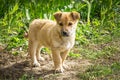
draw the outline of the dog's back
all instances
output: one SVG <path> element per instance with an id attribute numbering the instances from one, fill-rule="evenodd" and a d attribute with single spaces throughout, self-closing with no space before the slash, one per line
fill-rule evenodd
<path id="1" fill-rule="evenodd" d="M 34 41 L 38 41 L 43 44 L 40 44 L 46 46 L 48 47 L 50 42 L 51 41 L 47 38 L 50 37 L 51 31 L 51 30 L 56 24 L 57 23 L 51 20 L 44 19 L 40 20 L 42 19 L 34 19 L 36 20 L 32 21 L 29 27 L 29 31 L 28 35 L 32 35 L 27 37 L 30 39 Z M 33 40 L 33 39 L 34 39 L 35 40 Z"/>
<path id="2" fill-rule="evenodd" d="M 36 19 L 32 21 L 29 27 L 29 30 L 34 30 L 32 29 L 36 30 L 34 29 L 39 30 L 40 30 L 46 25 L 50 24 L 54 24 L 55 22 L 50 20 L 44 19 L 43 20 L 39 19 Z M 47 27 L 49 27 L 48 25 Z"/>

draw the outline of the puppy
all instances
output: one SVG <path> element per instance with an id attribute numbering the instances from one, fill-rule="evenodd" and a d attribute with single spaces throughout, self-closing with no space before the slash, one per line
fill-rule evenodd
<path id="1" fill-rule="evenodd" d="M 52 50 L 52 55 L 54 63 L 55 71 L 62 72 L 64 71 L 63 67 L 63 63 L 66 58 L 68 53 L 69 53 L 70 50 L 73 46 L 75 42 L 75 38 L 76 28 L 78 21 L 80 17 L 80 14 L 77 12 L 56 12 L 54 15 L 54 17 L 56 21 L 48 20 L 46 20 L 36 19 L 32 21 L 29 27 L 28 38 L 29 43 L 28 48 L 29 46 L 28 50 L 32 60 L 33 65 L 36 66 L 40 66 L 40 62 L 39 64 L 38 60 L 43 60 L 45 59 L 41 57 L 40 52 L 42 47 L 47 47 Z"/>

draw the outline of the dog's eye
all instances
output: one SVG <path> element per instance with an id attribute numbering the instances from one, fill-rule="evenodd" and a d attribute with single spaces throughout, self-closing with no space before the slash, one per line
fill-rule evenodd
<path id="1" fill-rule="evenodd" d="M 59 23 L 60 26 L 63 26 L 63 23 Z"/>
<path id="2" fill-rule="evenodd" d="M 69 21 L 68 26 L 71 26 L 73 24 L 70 22 Z"/>

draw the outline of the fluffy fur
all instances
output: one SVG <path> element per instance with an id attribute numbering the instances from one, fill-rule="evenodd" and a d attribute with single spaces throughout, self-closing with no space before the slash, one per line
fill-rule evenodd
<path id="1" fill-rule="evenodd" d="M 40 51 L 42 47 L 48 47 L 50 50 L 51 48 L 53 60 L 54 61 L 55 71 L 59 71 L 62 72 L 64 71 L 63 67 L 63 63 L 66 58 L 68 53 L 69 53 L 70 50 L 73 46 L 75 42 L 75 36 L 76 28 L 78 21 L 80 17 L 79 13 L 77 12 L 56 12 L 54 15 L 56 21 L 48 20 L 46 20 L 36 19 L 32 21 L 29 27 L 28 37 L 29 43 L 29 53 L 31 57 L 33 65 L 36 66 L 40 66 L 40 62 L 39 64 L 38 60 L 43 60 L 45 59 L 40 56 Z"/>

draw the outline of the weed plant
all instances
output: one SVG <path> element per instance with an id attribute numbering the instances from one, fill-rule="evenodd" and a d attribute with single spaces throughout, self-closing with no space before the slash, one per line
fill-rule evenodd
<path id="1" fill-rule="evenodd" d="M 26 52 L 28 43 L 26 39 L 24 39 L 24 34 L 27 30 L 28 32 L 29 24 L 33 19 L 39 18 L 41 19 L 45 18 L 46 19 L 50 19 L 54 20 L 53 14 L 57 11 L 76 11 L 80 13 L 81 17 L 81 18 L 78 24 L 76 36 L 76 41 L 75 46 L 79 48 L 82 46 L 92 44 L 97 44 L 106 43 L 111 41 L 115 38 L 116 38 L 120 37 L 120 1 L 118 0 L 90 0 L 92 1 L 86 0 L 65 0 L 67 1 L 61 0 L 29 0 L 31 1 L 25 0 L 0 0 L 0 44 L 6 48 L 4 49 L 16 53 L 15 51 L 20 52 L 21 50 Z M 48 49 L 43 49 L 46 50 Z"/>

